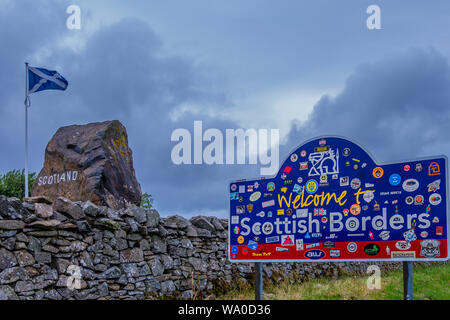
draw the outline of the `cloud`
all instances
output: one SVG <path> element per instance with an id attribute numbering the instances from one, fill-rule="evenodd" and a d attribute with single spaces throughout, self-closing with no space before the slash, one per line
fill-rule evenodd
<path id="1" fill-rule="evenodd" d="M 346 82 L 344 89 L 334 98 L 325 95 L 318 101 L 306 122 L 301 124 L 295 122 L 287 140 L 285 152 L 309 138 L 327 134 L 336 134 L 352 138 L 367 148 L 379 162 L 396 161 L 439 153 L 449 154 L 450 116 L 450 69 L 447 59 L 433 49 L 412 48 L 377 61 L 358 66 Z"/>

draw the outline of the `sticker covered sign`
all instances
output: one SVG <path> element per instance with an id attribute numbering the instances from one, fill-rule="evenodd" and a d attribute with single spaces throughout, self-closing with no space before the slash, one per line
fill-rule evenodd
<path id="1" fill-rule="evenodd" d="M 441 156 L 387 164 L 378 164 L 360 145 L 340 137 L 323 137 L 308 141 L 289 154 L 276 176 L 268 179 L 246 179 L 230 183 L 229 259 L 236 262 L 249 261 L 306 261 L 393 260 L 409 261 L 422 260 L 448 260 L 447 225 L 447 157 Z"/>

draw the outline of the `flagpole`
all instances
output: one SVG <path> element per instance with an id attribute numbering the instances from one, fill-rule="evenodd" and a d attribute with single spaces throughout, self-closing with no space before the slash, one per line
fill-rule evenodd
<path id="1" fill-rule="evenodd" d="M 23 196 L 27 197 L 29 196 L 28 183 L 28 113 L 29 101 L 28 92 L 29 90 L 28 85 L 29 87 L 28 78 L 28 64 L 26 61 L 25 63 L 26 78 L 25 93 L 25 99 L 24 103 L 25 107 L 25 195 Z"/>

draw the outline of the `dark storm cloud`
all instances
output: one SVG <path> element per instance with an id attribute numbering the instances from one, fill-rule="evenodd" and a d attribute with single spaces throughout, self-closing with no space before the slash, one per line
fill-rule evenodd
<path id="1" fill-rule="evenodd" d="M 359 66 L 348 79 L 344 89 L 335 97 L 323 96 L 315 106 L 308 120 L 303 124 L 294 123 L 286 144 L 285 152 L 309 138 L 326 134 L 338 134 L 354 139 L 368 149 L 378 162 L 396 161 L 439 153 L 450 154 L 450 147 L 448 143 L 450 136 L 450 68 L 447 60 L 434 49 L 410 49 L 393 56 Z"/>
<path id="2" fill-rule="evenodd" d="M 224 131 L 228 128 L 238 128 L 235 123 L 206 115 L 203 111 L 195 115 L 189 112 L 178 115 L 177 121 L 172 121 L 169 115 L 185 103 L 201 109 L 216 110 L 229 104 L 225 92 L 215 89 L 221 85 L 213 82 L 203 67 L 191 59 L 179 55 L 169 56 L 163 53 L 163 41 L 155 33 L 148 24 L 137 19 L 127 18 L 107 27 L 101 28 L 79 48 L 49 45 L 44 67 L 56 68 L 70 81 L 67 92 L 48 92 L 32 95 L 32 107 L 30 111 L 30 166 L 32 171 L 39 171 L 43 161 L 43 151 L 47 142 L 58 127 L 71 124 L 118 119 L 127 127 L 130 145 L 133 150 L 135 169 L 143 190 L 152 194 L 162 214 L 173 213 L 187 214 L 194 212 L 207 214 L 212 210 L 225 210 L 227 203 L 226 189 L 228 181 L 242 176 L 239 171 L 256 175 L 257 167 L 241 166 L 175 165 L 170 161 L 171 149 L 175 144 L 170 139 L 172 131 L 177 128 L 185 128 L 192 132 L 194 120 L 202 120 L 205 128 L 216 128 Z M 0 136 L 8 148 L 10 157 L 0 160 L 1 167 L 5 171 L 17 167 L 18 163 L 23 163 L 23 128 L 17 127 L 16 121 L 23 123 L 23 110 L 20 103 L 23 99 L 23 72 L 21 68 L 26 55 L 31 56 L 43 46 L 60 41 L 68 32 L 63 24 L 59 32 L 46 33 L 46 29 L 52 29 L 55 25 L 43 23 L 40 30 L 47 40 L 33 42 L 24 35 L 25 31 L 19 28 L 13 32 L 19 35 L 18 42 L 31 41 L 26 47 L 18 46 L 3 54 L 5 60 L 19 70 L 10 69 L 18 83 L 11 86 L 11 93 L 3 95 L 2 101 L 13 100 L 15 109 L 8 109 L 2 102 L 4 118 L 15 121 L 5 121 Z M 6 16 L 21 16 L 22 7 L 12 6 Z M 56 9 L 50 6 L 54 11 L 65 12 L 60 8 Z M 46 21 L 46 17 L 35 16 L 40 19 Z M 32 37 L 43 38 L 33 33 Z"/>

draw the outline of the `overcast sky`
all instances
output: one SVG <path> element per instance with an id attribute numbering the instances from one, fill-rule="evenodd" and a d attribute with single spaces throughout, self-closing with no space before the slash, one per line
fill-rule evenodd
<path id="1" fill-rule="evenodd" d="M 348 0 L 344 1 L 252 0 L 238 1 L 182 0 L 129 0 L 43 1 L 0 0 L 0 122 L 0 173 L 24 166 L 24 60 L 35 66 L 58 70 L 70 83 L 67 91 L 48 91 L 32 94 L 29 126 L 30 134 L 30 170 L 39 172 L 43 164 L 45 146 L 60 126 L 117 119 L 126 126 L 133 154 L 136 173 L 143 190 L 155 196 L 155 206 L 163 216 L 178 214 L 189 216 L 197 214 L 226 216 L 228 204 L 228 182 L 235 179 L 258 177 L 260 165 L 174 165 L 169 155 L 175 144 L 169 140 L 174 129 L 185 128 L 193 132 L 193 120 L 202 120 L 204 129 L 217 128 L 225 134 L 225 129 L 279 129 L 281 137 L 280 163 L 288 156 L 287 152 L 311 137 L 327 134 L 345 135 L 364 146 L 381 162 L 450 153 L 450 31 L 450 1 L 380 1 Z M 367 7 L 376 3 L 381 9 L 381 30 L 370 30 L 366 27 Z M 81 30 L 68 30 L 66 8 L 73 3 L 81 8 Z"/>

